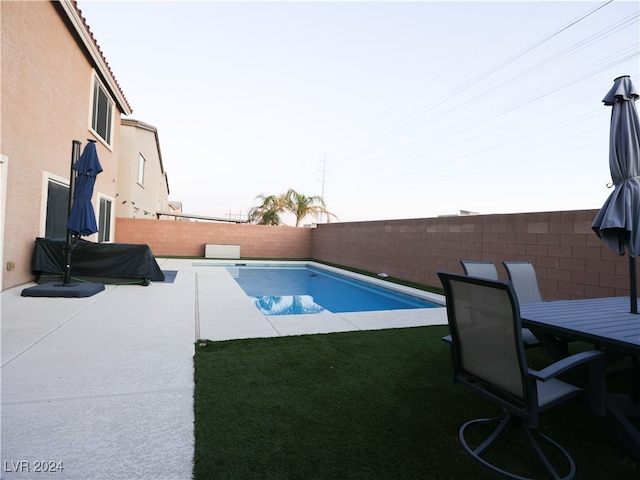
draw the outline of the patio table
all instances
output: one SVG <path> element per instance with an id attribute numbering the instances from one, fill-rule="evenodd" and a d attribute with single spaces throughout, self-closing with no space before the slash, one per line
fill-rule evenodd
<path id="1" fill-rule="evenodd" d="M 604 298 L 554 301 L 525 304 L 521 305 L 521 317 L 523 326 L 531 329 L 545 347 L 550 348 L 552 355 L 560 356 L 566 352 L 566 343 L 557 339 L 563 339 L 583 341 L 603 350 L 614 359 L 616 355 L 632 356 L 632 390 L 637 390 L 640 379 L 640 368 L 637 363 L 640 356 L 640 315 L 630 313 L 629 297 Z M 635 458 L 640 459 L 640 432 L 634 422 L 640 419 L 640 405 L 633 391 L 629 396 L 607 394 L 607 409 L 615 431 L 622 443 Z"/>
<path id="2" fill-rule="evenodd" d="M 629 310 L 629 297 L 602 298 L 575 300 L 563 300 L 525 304 L 521 305 L 522 325 L 540 333 L 590 343 L 600 348 L 611 349 L 629 355 L 640 355 L 640 314 L 632 314 Z"/>

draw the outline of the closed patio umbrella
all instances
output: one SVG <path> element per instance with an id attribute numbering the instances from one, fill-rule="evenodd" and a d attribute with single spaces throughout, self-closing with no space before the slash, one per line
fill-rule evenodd
<path id="1" fill-rule="evenodd" d="M 24 289 L 21 295 L 25 297 L 88 297 L 105 289 L 103 284 L 84 282 L 71 283 L 71 264 L 72 252 L 76 245 L 76 237 L 89 235 L 97 232 L 98 228 L 91 200 L 97 175 L 103 170 L 98 159 L 95 143 L 89 141 L 81 155 L 79 155 L 81 143 L 73 139 L 70 178 L 70 191 L 66 241 L 64 249 L 66 260 L 63 280 L 62 284 L 48 284 L 38 285 Z"/>
<path id="2" fill-rule="evenodd" d="M 71 188 L 70 207 L 67 224 L 67 239 L 65 248 L 66 258 L 65 272 L 63 281 L 65 285 L 70 284 L 71 276 L 71 255 L 76 243 L 72 240 L 73 235 L 80 236 L 90 235 L 98 231 L 95 214 L 91 200 L 97 176 L 103 170 L 98 159 L 95 142 L 89 141 L 81 155 L 72 165 L 71 169 L 70 184 Z M 74 141 L 74 145 L 79 149 L 79 142 Z"/>
<path id="3" fill-rule="evenodd" d="M 103 170 L 100 164 L 94 142 L 89 142 L 86 146 L 81 156 L 72 166 L 76 173 L 75 183 L 73 189 L 73 201 L 66 228 L 76 235 L 85 236 L 98 232 L 95 214 L 91 201 L 96 180 L 96 176 Z"/>
<path id="4" fill-rule="evenodd" d="M 638 100 L 639 94 L 628 75 L 614 79 L 614 84 L 603 100 L 604 104 L 612 107 L 610 133 L 609 161 L 614 190 L 608 198 L 594 220 L 592 228 L 605 244 L 621 255 L 625 255 L 625 246 L 629 255 L 631 312 L 637 314 L 637 285 L 636 258 L 640 253 L 640 122 L 634 101 Z"/>

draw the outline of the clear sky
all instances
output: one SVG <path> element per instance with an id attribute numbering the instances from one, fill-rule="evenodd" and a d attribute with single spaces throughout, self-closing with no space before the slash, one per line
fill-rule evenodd
<path id="1" fill-rule="evenodd" d="M 467 210 L 484 214 L 600 208 L 610 193 L 608 159 L 610 109 L 600 102 L 618 76 L 629 75 L 640 88 L 639 1 L 482 1 L 344 2 L 337 1 L 253 2 L 115 2 L 80 0 L 78 4 L 133 110 L 133 118 L 157 127 L 172 200 L 182 201 L 184 212 L 221 217 L 246 215 L 258 194 L 280 194 L 291 188 L 307 195 L 324 195 L 328 208 L 342 221 L 429 217 Z"/>

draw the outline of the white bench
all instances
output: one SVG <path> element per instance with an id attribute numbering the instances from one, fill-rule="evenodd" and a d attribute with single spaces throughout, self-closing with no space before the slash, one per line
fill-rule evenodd
<path id="1" fill-rule="evenodd" d="M 205 258 L 219 258 L 240 259 L 240 245 L 228 244 L 205 244 Z"/>

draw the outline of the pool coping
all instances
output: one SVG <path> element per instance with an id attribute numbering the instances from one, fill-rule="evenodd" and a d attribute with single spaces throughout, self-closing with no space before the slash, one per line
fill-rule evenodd
<path id="1" fill-rule="evenodd" d="M 273 266 L 310 266 L 319 269 L 374 285 L 382 288 L 430 302 L 442 307 L 446 305 L 445 297 L 442 295 L 412 287 L 399 284 L 386 280 L 354 272 L 341 268 L 328 265 L 313 261 L 290 261 L 240 260 L 232 262 L 221 260 L 192 261 L 192 266 L 227 266 L 231 267 L 238 266 L 264 265 Z"/>
<path id="2" fill-rule="evenodd" d="M 443 296 L 311 261 L 218 260 L 210 259 L 204 260 L 192 260 L 191 269 L 196 274 L 198 310 L 197 335 L 200 340 L 219 341 L 247 338 L 261 338 L 300 335 L 415 327 L 447 324 L 445 301 Z M 261 313 L 225 268 L 213 269 L 207 267 L 234 266 L 236 265 L 311 266 L 359 280 L 403 294 L 423 299 L 443 306 L 439 307 L 363 312 L 309 314 L 278 316 L 268 316 Z"/>

